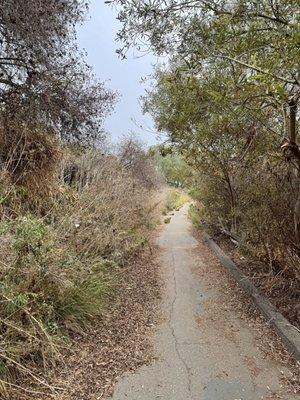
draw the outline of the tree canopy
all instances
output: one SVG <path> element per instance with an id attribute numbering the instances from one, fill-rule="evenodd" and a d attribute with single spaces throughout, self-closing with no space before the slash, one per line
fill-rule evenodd
<path id="1" fill-rule="evenodd" d="M 144 110 L 153 116 L 157 129 L 166 133 L 170 143 L 184 156 L 186 161 L 194 170 L 196 194 L 203 207 L 203 221 L 207 228 L 214 232 L 221 231 L 240 243 L 241 248 L 267 261 L 272 274 L 276 271 L 299 279 L 300 233 L 300 156 L 298 132 L 300 85 L 299 79 L 300 53 L 300 9 L 298 0 L 214 0 L 210 1 L 178 0 L 151 0 L 145 1 L 115 0 L 111 2 L 119 9 L 118 17 L 122 25 L 117 38 L 123 43 L 119 53 L 125 57 L 130 46 L 136 46 L 141 52 L 150 51 L 168 58 L 166 63 L 155 70 L 153 85 L 144 98 Z"/>
<path id="2" fill-rule="evenodd" d="M 210 78 L 212 74 L 231 76 L 235 89 L 249 96 L 249 87 L 252 91 L 252 96 L 260 100 L 260 107 L 274 106 L 283 109 L 284 114 L 289 106 L 292 121 L 299 96 L 300 27 L 300 17 L 297 0 L 278 1 L 274 0 L 239 0 L 232 2 L 222 0 L 208 1 L 134 1 L 121 1 L 115 0 L 114 3 L 120 6 L 119 19 L 123 24 L 118 37 L 124 42 L 124 46 L 120 51 L 126 54 L 126 49 L 133 44 L 143 50 L 150 49 L 158 54 L 168 54 L 178 70 L 205 80 Z M 290 129 L 290 148 L 299 160 L 299 153 L 295 146 L 295 130 L 292 122 Z"/>
<path id="3" fill-rule="evenodd" d="M 65 140 L 92 141 L 102 136 L 102 120 L 110 110 L 115 99 L 115 94 L 105 88 L 103 84 L 94 78 L 88 65 L 87 66 L 77 48 L 75 30 L 75 26 L 83 20 L 87 7 L 87 2 L 80 0 L 53 0 L 45 2 L 28 1 L 24 2 L 3 0 L 0 6 L 0 38 L 1 42 L 0 51 L 0 96 L 2 123 L 8 129 L 9 124 L 4 123 L 6 118 L 10 121 L 15 120 L 17 126 L 20 122 L 28 127 L 43 129 Z"/>

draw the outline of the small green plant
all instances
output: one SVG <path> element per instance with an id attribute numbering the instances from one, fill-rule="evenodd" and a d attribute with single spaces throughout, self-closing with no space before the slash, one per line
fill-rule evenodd
<path id="1" fill-rule="evenodd" d="M 22 219 L 20 223 L 16 228 L 16 237 L 14 245 L 16 250 L 19 252 L 27 252 L 31 251 L 34 252 L 38 250 L 41 246 L 44 240 L 47 233 L 47 228 L 42 219 L 37 218 L 31 215 L 28 215 Z"/>
<path id="2" fill-rule="evenodd" d="M 188 211 L 189 218 L 190 218 L 192 222 L 195 227 L 200 228 L 201 226 L 201 210 L 193 204 L 191 204 Z"/>
<path id="3" fill-rule="evenodd" d="M 10 223 L 6 221 L 2 221 L 1 223 L 0 221 L 0 235 L 4 235 L 9 232 L 10 227 Z"/>
<path id="4" fill-rule="evenodd" d="M 193 187 L 189 189 L 188 193 L 191 198 L 197 201 L 199 201 L 201 197 L 201 192 L 198 187 Z"/>
<path id="5" fill-rule="evenodd" d="M 91 259 L 92 268 L 82 281 L 82 278 L 69 286 L 56 304 L 56 313 L 60 320 L 64 322 L 69 329 L 76 330 L 82 329 L 86 324 L 90 322 L 96 317 L 102 314 L 106 306 L 106 300 L 113 292 L 117 281 L 116 264 L 108 260 L 95 260 L 94 263 Z"/>

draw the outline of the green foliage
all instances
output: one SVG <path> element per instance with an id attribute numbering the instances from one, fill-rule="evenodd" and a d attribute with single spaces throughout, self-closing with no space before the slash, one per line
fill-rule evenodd
<path id="1" fill-rule="evenodd" d="M 184 186 L 185 183 L 188 177 L 188 167 L 183 159 L 180 155 L 176 154 L 170 154 L 160 158 L 160 166 L 161 170 L 167 181 L 169 183 L 177 187 L 180 186 Z"/>
<path id="2" fill-rule="evenodd" d="M 175 148 L 168 146 L 159 145 L 151 148 L 150 153 L 155 160 L 160 172 L 171 186 L 179 187 L 183 187 L 187 185 L 191 180 L 191 175 L 192 171 L 189 167 L 184 158 Z"/>
<path id="3" fill-rule="evenodd" d="M 181 190 L 175 189 L 171 189 L 167 194 L 165 207 L 168 213 L 169 212 L 175 210 L 177 210 L 185 204 L 189 199 L 187 195 Z"/>
<path id="4" fill-rule="evenodd" d="M 266 96 L 270 87 L 273 86 L 272 97 L 283 98 L 289 94 L 289 90 L 286 86 L 287 82 L 297 85 L 297 73 L 294 67 L 299 64 L 300 51 L 299 46 L 299 28 L 300 20 L 296 1 L 271 2 L 267 0 L 239 0 L 233 3 L 217 1 L 205 2 L 188 2 L 180 0 L 175 3 L 171 0 L 163 1 L 157 1 L 149 7 L 143 2 L 133 2 L 129 0 L 114 0 L 120 7 L 119 19 L 123 24 L 118 36 L 124 40 L 125 48 L 137 44 L 142 48 L 150 45 L 153 51 L 159 54 L 171 54 L 181 60 L 185 59 L 185 65 L 178 65 L 177 71 L 187 71 L 196 74 L 201 70 L 204 79 L 209 77 L 212 70 L 217 67 L 220 72 L 231 68 L 234 75 L 241 68 L 248 72 L 242 81 L 236 80 L 239 87 L 251 80 L 259 85 Z M 144 43 L 147 37 L 149 42 Z"/>
<path id="5" fill-rule="evenodd" d="M 44 240 L 47 233 L 47 228 L 43 221 L 31 215 L 26 215 L 22 220 L 16 227 L 15 241 L 14 245 L 17 252 L 27 252 L 31 251 L 34 252 L 39 250 Z"/>
<path id="6" fill-rule="evenodd" d="M 190 188 L 188 192 L 189 196 L 193 199 L 197 201 L 199 201 L 201 198 L 201 189 L 200 191 L 199 187 L 194 186 Z"/>
<path id="7" fill-rule="evenodd" d="M 297 108 L 299 85 L 299 74 L 294 67 L 300 62 L 299 42 L 295 42 L 300 21 L 294 1 L 276 3 L 275 9 L 268 1 L 247 0 L 231 4 L 224 2 L 189 3 L 183 2 L 159 1 L 153 6 L 156 11 L 141 13 L 143 4 L 124 1 L 120 5 L 124 11 L 120 17 L 124 24 L 120 35 L 126 38 L 129 31 L 136 42 L 140 37 L 142 23 L 149 35 L 150 44 L 155 51 L 168 53 L 171 48 L 168 68 L 155 70 L 156 81 L 144 100 L 144 110 L 152 115 L 157 129 L 167 135 L 171 147 L 181 154 L 188 167 L 187 185 L 191 195 L 200 205 L 200 211 L 194 208 L 190 209 L 191 219 L 216 235 L 221 232 L 238 243 L 242 251 L 264 262 L 263 283 L 266 276 L 271 276 L 271 286 L 275 290 L 286 290 L 293 299 L 299 280 L 300 203 L 299 178 L 300 159 L 299 140 L 297 136 Z"/>
<path id="8" fill-rule="evenodd" d="M 201 225 L 203 221 L 203 217 L 198 207 L 197 207 L 193 204 L 191 204 L 188 211 L 189 218 L 190 218 L 194 226 L 198 228 L 201 228 Z"/>
<path id="9" fill-rule="evenodd" d="M 64 294 L 59 299 L 56 305 L 56 313 L 62 321 L 67 321 L 68 328 L 72 327 L 73 329 L 79 327 L 84 328 L 87 322 L 102 314 L 106 306 L 106 299 L 111 295 L 117 281 L 117 266 L 113 261 L 103 260 L 90 260 L 92 267 L 88 269 L 89 273 L 82 276 L 72 285 L 68 285 Z"/>
<path id="10" fill-rule="evenodd" d="M 104 310 L 106 300 L 115 285 L 117 272 L 115 263 L 108 260 L 103 260 L 99 254 L 87 257 L 82 256 L 69 242 L 67 247 L 61 245 L 58 234 L 61 226 L 54 224 L 45 224 L 44 219 L 29 215 L 11 224 L 10 231 L 11 236 L 15 238 L 12 248 L 12 262 L 8 270 L 1 271 L 0 290 L 1 303 L 0 308 L 1 322 L 8 330 L 4 338 L 4 348 L 9 356 L 22 363 L 23 358 L 33 351 L 42 359 L 56 340 L 67 329 L 80 329 Z"/>

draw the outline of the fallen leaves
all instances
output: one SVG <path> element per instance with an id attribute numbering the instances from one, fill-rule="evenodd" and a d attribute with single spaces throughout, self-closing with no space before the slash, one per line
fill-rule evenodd
<path id="1" fill-rule="evenodd" d="M 112 395 L 114 386 L 120 376 L 127 372 L 132 372 L 142 365 L 150 363 L 153 359 L 151 335 L 159 317 L 159 302 L 161 295 L 161 285 L 157 265 L 154 261 L 150 251 L 144 251 L 137 260 L 133 260 L 130 266 L 123 269 L 121 273 L 122 279 L 111 309 L 86 336 L 76 335 L 72 344 L 72 351 L 65 354 L 58 369 L 48 377 L 49 381 L 55 385 L 63 386 L 65 390 L 61 393 L 46 393 L 41 397 L 31 395 L 30 399 L 48 400 L 52 399 L 59 400 L 90 400 L 103 399 Z M 28 399 L 24 393 L 23 399 Z"/>

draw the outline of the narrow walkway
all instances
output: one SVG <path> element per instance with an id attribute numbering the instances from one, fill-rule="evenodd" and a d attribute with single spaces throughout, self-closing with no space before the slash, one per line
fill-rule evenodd
<path id="1" fill-rule="evenodd" d="M 165 297 L 163 307 L 165 318 L 154 338 L 157 360 L 150 366 L 141 367 L 136 373 L 124 376 L 116 386 L 113 400 L 152 400 L 156 399 L 175 400 L 241 400 L 282 399 L 287 400 L 300 398 L 283 393 L 280 384 L 280 366 L 265 357 L 254 344 L 255 333 L 233 310 L 225 317 L 220 313 L 214 320 L 207 312 L 207 304 L 217 305 L 219 299 L 216 291 L 201 281 L 201 275 L 197 274 L 205 264 L 197 247 L 198 243 L 190 232 L 190 223 L 187 216 L 188 205 L 174 215 L 159 237 L 158 243 L 162 251 L 161 262 L 164 269 L 166 284 Z"/>

